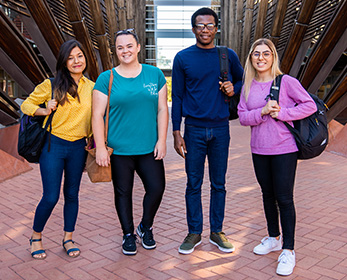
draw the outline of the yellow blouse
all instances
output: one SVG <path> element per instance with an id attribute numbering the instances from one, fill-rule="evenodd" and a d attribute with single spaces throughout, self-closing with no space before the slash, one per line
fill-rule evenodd
<path id="1" fill-rule="evenodd" d="M 95 83 L 83 76 L 80 80 L 78 86 L 78 93 L 80 100 L 80 102 L 69 94 L 67 94 L 69 102 L 65 102 L 64 105 L 58 105 L 57 110 L 52 119 L 52 134 L 62 139 L 69 141 L 75 141 L 81 139 L 81 138 L 90 136 L 92 132 L 91 127 L 91 117 L 92 91 Z M 22 103 L 21 107 L 22 113 L 33 116 L 40 104 L 49 102 L 47 101 L 51 99 L 51 83 L 49 79 L 45 79 L 42 83 L 38 85 L 26 100 Z M 47 122 L 48 115 L 43 123 Z"/>

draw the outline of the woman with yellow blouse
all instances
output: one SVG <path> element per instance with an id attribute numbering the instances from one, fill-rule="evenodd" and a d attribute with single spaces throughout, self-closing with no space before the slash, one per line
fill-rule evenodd
<path id="1" fill-rule="evenodd" d="M 64 172 L 63 192 L 64 196 L 64 229 L 63 246 L 69 257 L 77 257 L 80 253 L 72 238 L 78 214 L 78 196 L 80 183 L 85 164 L 86 156 L 85 148 L 86 142 L 86 137 L 91 134 L 91 109 L 93 82 L 86 78 L 83 74 L 87 68 L 87 62 L 84 50 L 81 44 L 75 40 L 71 40 L 62 44 L 58 55 L 56 69 L 57 73 L 53 83 L 54 98 L 52 100 L 51 81 L 47 79 L 36 87 L 27 99 L 23 102 L 21 109 L 23 113 L 33 116 L 47 116 L 44 123 L 52 112 L 56 111 L 53 117 L 51 134 L 46 140 L 39 160 L 43 189 L 43 195 L 36 209 L 33 225 L 33 233 L 30 241 L 32 258 L 41 259 L 47 258 L 42 243 L 42 232 L 51 213 L 59 199 L 62 177 Z M 41 103 L 46 103 L 46 108 L 39 107 Z"/>

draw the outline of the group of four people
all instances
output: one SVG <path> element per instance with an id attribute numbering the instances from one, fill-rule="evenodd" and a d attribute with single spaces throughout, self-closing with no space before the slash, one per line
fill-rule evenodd
<path id="1" fill-rule="evenodd" d="M 78 194 L 86 156 L 84 140 L 93 133 L 96 147 L 96 162 L 101 166 L 111 165 L 115 205 L 123 233 L 122 252 L 128 255 L 137 254 L 135 231 L 146 249 L 154 249 L 156 245 L 152 229 L 154 218 L 161 202 L 166 184 L 163 161 L 166 154 L 166 141 L 168 125 L 167 89 L 164 75 L 157 67 L 139 63 L 138 56 L 141 47 L 134 29 L 126 29 L 118 32 L 115 37 L 116 52 L 120 65 L 101 74 L 95 84 L 83 75 L 87 68 L 87 59 L 82 45 L 73 39 L 62 44 L 57 60 L 56 75 L 53 85 L 54 99 L 51 98 L 51 82 L 47 79 L 34 90 L 21 106 L 23 112 L 30 115 L 49 115 L 52 111 L 56 111 L 52 121 L 52 135 L 47 139 L 40 158 L 40 167 L 43 189 L 43 196 L 36 209 L 31 240 L 31 256 L 36 259 L 47 258 L 42 243 L 42 231 L 59 198 L 62 178 L 64 172 L 64 233 L 62 245 L 70 257 L 77 257 L 81 252 L 72 239 L 78 212 Z M 192 30 L 196 38 L 196 44 L 179 52 L 174 59 L 172 78 L 172 121 L 175 151 L 185 159 L 187 184 L 185 196 L 188 234 L 179 248 L 180 253 L 189 254 L 200 244 L 203 225 L 201 194 L 206 156 L 208 161 L 211 190 L 210 201 L 210 242 L 224 252 L 233 252 L 235 248 L 228 240 L 222 230 L 226 200 L 225 177 L 227 170 L 230 136 L 229 131 L 228 97 L 241 93 L 239 108 L 240 123 L 251 127 L 251 148 L 255 173 L 262 190 L 268 234 L 254 249 L 254 253 L 262 255 L 282 249 L 276 273 L 283 275 L 291 274 L 295 265 L 294 241 L 295 215 L 293 192 L 297 158 L 297 148 L 293 137 L 281 121 L 290 122 L 307 116 L 315 111 L 315 104 L 297 80 L 287 75 L 283 76 L 281 88 L 281 104 L 267 99 L 272 81 L 281 74 L 277 52 L 272 42 L 267 39 L 259 39 L 252 46 L 247 58 L 244 72 L 235 51 L 228 49 L 229 67 L 228 81 L 220 81 L 219 55 L 214 43 L 218 22 L 217 14 L 209 8 L 201 8 L 192 15 Z M 135 230 L 132 213 L 132 194 L 135 172 L 139 175 L 145 188 L 142 219 Z M 111 89 L 108 138 L 108 145 L 115 150 L 110 157 L 105 147 L 104 120 L 108 97 L 108 88 L 112 70 L 114 76 Z M 182 117 L 185 121 L 183 138 L 180 132 Z M 283 246 L 279 226 L 279 211 L 283 235 Z M 46 108 L 38 107 L 46 101 Z"/>

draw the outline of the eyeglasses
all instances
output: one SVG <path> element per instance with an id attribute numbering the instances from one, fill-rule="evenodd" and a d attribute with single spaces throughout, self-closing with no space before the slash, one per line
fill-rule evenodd
<path id="1" fill-rule="evenodd" d="M 271 51 L 267 51 L 261 52 L 255 51 L 257 52 L 252 52 L 251 55 L 252 57 L 257 59 L 261 57 L 259 56 L 263 56 L 264 60 L 265 59 L 271 58 L 269 57 L 273 54 L 272 53 Z"/>
<path id="2" fill-rule="evenodd" d="M 216 26 L 215 24 L 211 23 L 206 24 L 198 23 L 199 24 L 195 24 L 195 28 L 199 31 L 202 31 L 206 26 L 207 30 L 212 31 Z"/>
<path id="3" fill-rule="evenodd" d="M 117 32 L 116 31 L 116 35 L 123 34 L 136 34 L 135 31 L 135 29 L 133 28 L 129 28 L 131 29 L 127 29 L 121 30 Z"/>

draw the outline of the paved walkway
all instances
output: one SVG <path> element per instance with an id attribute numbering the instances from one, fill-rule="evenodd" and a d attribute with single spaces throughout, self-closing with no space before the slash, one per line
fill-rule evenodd
<path id="1" fill-rule="evenodd" d="M 208 216 L 209 202 L 209 187 L 207 175 L 203 186 L 204 228 L 202 244 L 190 255 L 180 255 L 177 250 L 187 232 L 185 216 L 185 183 L 184 162 L 173 150 L 171 131 L 168 140 L 168 154 L 165 160 L 167 185 L 163 200 L 155 221 L 154 232 L 158 247 L 150 252 L 139 246 L 137 256 L 124 256 L 121 251 L 122 236 L 119 223 L 113 205 L 113 192 L 111 183 L 91 184 L 86 174 L 83 175 L 80 197 L 80 209 L 75 238 L 82 251 L 81 256 L 75 259 L 69 258 L 61 247 L 62 233 L 62 198 L 58 203 L 44 231 L 44 244 L 48 256 L 43 262 L 32 259 L 29 252 L 29 241 L 34 210 L 42 192 L 38 166 L 33 164 L 34 170 L 0 183 L 0 279 L 51 279 L 55 280 L 76 279 L 210 279 L 273 279 L 280 278 L 275 273 L 278 251 L 265 256 L 257 256 L 252 253 L 252 249 L 266 234 L 265 222 L 262 208 L 261 193 L 255 179 L 250 156 L 249 143 L 249 128 L 240 127 L 237 120 L 231 123 L 231 142 L 227 183 L 227 203 L 223 230 L 236 247 L 236 251 L 230 254 L 221 252 L 214 246 L 208 242 L 209 228 Z M 299 162 L 295 190 L 297 218 L 296 244 L 297 264 L 293 274 L 285 279 L 347 279 L 347 158 L 326 152 L 316 159 Z M 136 177 L 134 192 L 134 218 L 137 227 L 141 216 L 141 201 L 143 194 L 143 187 Z"/>

